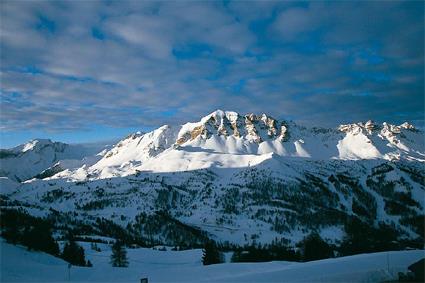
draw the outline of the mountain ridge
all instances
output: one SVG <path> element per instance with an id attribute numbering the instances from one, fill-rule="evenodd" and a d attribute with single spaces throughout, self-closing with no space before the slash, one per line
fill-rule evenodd
<path id="1" fill-rule="evenodd" d="M 2 176 L 7 176 L 14 180 L 24 180 L 38 176 L 51 176 L 61 172 L 60 177 L 76 175 L 80 180 L 82 175 L 105 177 L 129 175 L 141 170 L 156 170 L 157 165 L 149 167 L 155 160 L 168 159 L 178 159 L 183 157 L 178 152 L 190 157 L 195 154 L 210 153 L 218 158 L 197 166 L 192 165 L 191 169 L 204 168 L 221 162 L 225 166 L 246 166 L 267 158 L 267 154 L 274 153 L 280 156 L 317 159 L 321 160 L 336 159 L 349 160 L 372 159 L 398 160 L 403 159 L 425 162 L 424 134 L 412 125 L 406 122 L 398 126 L 386 123 L 378 124 L 371 121 L 346 124 L 342 124 L 336 128 L 303 127 L 292 121 L 279 121 L 266 114 L 256 115 L 251 113 L 241 115 L 233 111 L 217 110 L 201 118 L 198 122 L 191 122 L 178 126 L 165 125 L 147 133 L 137 132 L 129 135 L 109 148 L 101 147 L 88 150 L 81 145 L 69 145 L 49 140 L 34 140 L 9 150 L 2 150 Z M 43 147 L 53 147 L 53 155 L 45 158 L 50 160 L 33 173 L 19 176 L 11 173 L 17 171 L 7 169 L 12 158 L 26 153 L 40 152 Z M 72 147 L 81 147 L 79 151 L 66 155 L 61 152 Z M 221 161 L 217 154 L 226 154 L 231 164 Z M 174 165 L 168 170 L 177 170 Z M 238 156 L 244 156 L 247 158 L 234 158 Z M 43 162 L 43 156 L 38 159 Z M 54 164 L 61 160 L 60 164 Z"/>
<path id="2" fill-rule="evenodd" d="M 284 121 L 284 140 L 280 122 L 264 115 L 243 117 L 230 113 L 228 126 L 226 112 L 214 112 L 197 122 L 185 124 L 179 127 L 165 125 L 151 132 L 131 134 L 97 157 L 95 161 L 63 169 L 50 167 L 51 171 L 37 178 L 13 185 L 5 179 L 0 180 L 8 189 L 1 193 L 4 206 L 18 206 L 37 214 L 56 219 L 58 227 L 64 227 L 69 221 L 78 227 L 95 227 L 89 233 L 111 236 L 102 223 L 120 226 L 129 238 L 136 238 L 151 244 L 184 245 L 189 246 L 199 245 L 207 237 L 231 245 L 239 245 L 285 241 L 294 245 L 314 230 L 330 243 L 340 246 L 351 230 L 353 222 L 360 221 L 362 230 L 391 231 L 392 241 L 423 243 L 424 198 L 425 192 L 423 133 L 405 124 L 398 126 L 387 124 L 377 125 L 370 122 L 344 125 L 337 129 L 307 128 L 290 121 Z M 188 138 L 183 142 L 177 142 L 182 136 Z"/>
<path id="3" fill-rule="evenodd" d="M 21 182 L 37 176 L 45 171 L 55 167 L 54 171 L 59 172 L 66 168 L 73 168 L 82 166 L 84 164 L 91 164 L 97 162 L 102 153 L 108 146 L 100 143 L 70 144 L 59 142 L 55 142 L 49 139 L 33 139 L 26 143 L 22 144 L 10 149 L 0 149 L 0 177 L 6 177 L 14 181 Z"/>
<path id="4" fill-rule="evenodd" d="M 80 169 L 77 174 L 80 179 L 81 173 L 102 178 L 133 174 L 137 171 L 149 170 L 162 172 L 167 170 L 172 171 L 190 170 L 204 168 L 218 164 L 224 167 L 242 167 L 251 164 L 257 164 L 258 160 L 265 160 L 270 153 L 293 158 L 308 158 L 320 160 L 340 159 L 345 160 L 375 159 L 396 160 L 404 159 L 408 160 L 425 161 L 425 151 L 421 140 L 424 134 L 407 123 L 397 126 L 386 123 L 379 125 L 373 123 L 372 121 L 342 125 L 335 129 L 311 128 L 300 126 L 291 121 L 279 121 L 265 114 L 259 115 L 249 114 L 240 116 L 237 112 L 217 110 L 204 117 L 200 121 L 187 123 L 180 126 L 173 126 L 165 125 L 151 132 L 144 134 L 133 134 L 122 140 L 110 150 L 95 164 Z M 66 172 L 58 176 L 72 178 L 73 172 Z M 178 165 L 173 165 L 171 160 L 177 161 Z M 194 162 L 184 162 L 185 158 Z"/>

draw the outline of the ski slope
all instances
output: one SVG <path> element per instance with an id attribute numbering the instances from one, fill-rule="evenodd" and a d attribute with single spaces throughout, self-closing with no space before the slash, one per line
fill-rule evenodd
<path id="1" fill-rule="evenodd" d="M 31 252 L 22 247 L 8 244 L 1 240 L 1 282 L 140 282 L 140 278 L 147 277 L 152 282 L 315 282 L 376 282 L 393 279 L 399 271 L 406 271 L 409 265 L 424 257 L 424 250 L 401 251 L 367 254 L 302 263 L 284 262 L 250 263 L 227 263 L 207 266 L 203 266 L 201 262 L 202 250 L 173 251 L 169 250 L 165 251 L 143 248 L 127 250 L 130 264 L 128 268 L 114 268 L 108 263 L 111 252 L 109 245 L 103 244 L 98 244 L 102 251 L 98 252 L 91 250 L 89 243 L 80 243 L 86 249 L 86 258 L 93 262 L 93 267 L 72 267 L 68 274 L 68 264 L 62 260 L 40 252 Z"/>

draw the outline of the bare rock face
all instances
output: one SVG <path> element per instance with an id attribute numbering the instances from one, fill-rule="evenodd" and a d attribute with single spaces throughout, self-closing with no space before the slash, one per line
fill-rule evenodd
<path id="1" fill-rule="evenodd" d="M 372 136 L 373 132 L 377 132 L 379 136 L 386 138 L 392 143 L 396 144 L 400 141 L 397 140 L 398 137 L 405 137 L 402 130 L 416 131 L 415 127 L 407 122 L 404 123 L 398 126 L 391 124 L 385 122 L 380 125 L 375 124 L 371 119 L 365 123 L 359 122 L 361 123 L 346 124 L 340 125 L 338 128 L 339 131 L 346 133 L 350 133 L 354 135 L 361 133 L 366 133 Z"/>
<path id="2" fill-rule="evenodd" d="M 369 134 L 373 134 L 372 133 L 375 128 L 375 125 L 373 121 L 372 120 L 368 120 L 365 124 L 364 127 Z"/>
<path id="3" fill-rule="evenodd" d="M 400 128 L 399 126 L 392 125 L 385 122 L 384 122 L 381 130 L 380 135 L 388 140 L 393 144 L 398 144 L 399 142 L 399 140 L 397 138 L 397 136 L 401 133 Z"/>
<path id="4" fill-rule="evenodd" d="M 415 127 L 411 124 L 407 122 L 404 122 L 404 123 L 400 125 L 400 127 L 406 129 L 411 130 L 415 130 Z"/>
<path id="5" fill-rule="evenodd" d="M 284 122 L 282 122 L 281 127 L 281 131 L 279 137 L 280 141 L 284 142 L 288 140 L 289 139 L 289 135 L 286 123 Z"/>
<path id="6" fill-rule="evenodd" d="M 236 137 L 240 137 L 241 135 L 241 134 L 238 129 L 238 126 L 237 121 L 233 121 L 232 123 L 231 121 L 231 126 L 233 130 L 233 135 Z"/>
<path id="7" fill-rule="evenodd" d="M 240 130 L 242 130 L 243 121 L 239 114 L 235 112 L 230 112 L 226 111 L 224 116 L 223 119 L 223 123 L 226 129 L 228 129 L 228 135 L 232 135 L 236 137 L 240 137 L 242 136 L 244 132 Z"/>
<path id="8" fill-rule="evenodd" d="M 343 132 L 348 134 L 349 133 L 353 135 L 361 134 L 361 133 L 369 135 L 377 134 L 380 138 L 388 140 L 392 144 L 397 146 L 404 147 L 400 143 L 400 139 L 406 137 L 405 133 L 402 132 L 407 130 L 412 131 L 416 131 L 416 129 L 410 124 L 406 122 L 398 126 L 384 122 L 381 126 L 376 124 L 370 120 L 365 123 L 357 123 L 342 125 L 340 125 L 338 129 Z"/>
<path id="9" fill-rule="evenodd" d="M 377 130 L 379 127 L 371 120 L 369 120 L 365 123 L 361 122 L 357 123 L 347 124 L 340 125 L 338 128 L 339 131 L 346 133 L 350 133 L 354 135 L 360 134 L 361 133 L 365 133 L 369 135 L 372 135 L 374 130 Z"/>
<path id="10" fill-rule="evenodd" d="M 346 133 L 351 133 L 355 135 L 360 133 L 362 132 L 362 128 L 364 127 L 363 123 L 354 123 L 352 124 L 344 124 L 339 126 L 338 129 L 340 131 Z"/>
<path id="11" fill-rule="evenodd" d="M 263 114 L 261 118 L 262 123 L 263 122 L 267 129 L 267 133 L 269 137 L 273 137 L 276 136 L 277 132 L 276 124 L 276 120 L 270 117 L 269 117 L 265 114 Z"/>
<path id="12" fill-rule="evenodd" d="M 400 133 L 400 127 L 398 126 L 392 125 L 385 122 L 383 123 L 383 127 L 381 131 L 381 134 L 384 134 L 390 136 L 395 136 L 395 135 Z"/>
<path id="13" fill-rule="evenodd" d="M 295 138 L 298 134 L 298 128 L 294 127 L 291 133 L 292 124 L 285 121 L 279 121 L 265 114 L 257 115 L 253 113 L 249 113 L 245 115 L 240 115 L 235 112 L 218 110 L 200 119 L 201 121 L 194 123 L 189 123 L 182 127 L 183 130 L 180 132 L 175 142 L 176 147 L 198 138 L 207 139 L 212 136 L 231 137 L 238 139 L 242 139 L 246 142 L 259 144 L 263 142 L 277 141 L 284 142 L 289 142 L 291 138 Z M 406 130 L 413 131 L 417 131 L 412 125 L 406 122 L 398 126 L 386 123 L 378 124 L 369 119 L 367 122 L 363 122 L 339 125 L 338 130 L 348 135 L 364 135 L 368 137 L 377 135 L 383 139 L 387 139 L 391 143 L 398 146 L 400 145 L 400 138 L 405 138 Z M 320 133 L 324 133 L 322 129 Z"/>
<path id="14" fill-rule="evenodd" d="M 258 143 L 262 142 L 261 136 L 258 133 L 258 131 L 256 127 L 255 128 L 255 124 L 257 124 L 257 116 L 252 113 L 245 115 L 245 127 L 247 131 L 247 133 L 246 138 L 255 142 Z"/>
<path id="15" fill-rule="evenodd" d="M 206 129 L 205 125 L 203 125 L 195 127 L 191 133 L 190 134 L 190 139 L 193 140 L 199 136 L 202 135 L 206 135 Z"/>
<path id="16" fill-rule="evenodd" d="M 199 137 L 207 139 L 213 135 L 217 135 L 227 137 L 231 136 L 244 139 L 250 142 L 259 143 L 264 141 L 277 139 L 281 141 L 287 141 L 289 136 L 288 133 L 288 125 L 284 122 L 280 122 L 273 118 L 264 114 L 260 115 L 256 115 L 252 113 L 242 116 L 235 112 L 218 110 L 201 119 L 201 121 L 197 123 L 188 124 L 187 131 L 180 134 L 176 141 L 176 145 L 181 145 L 188 141 L 193 140 Z"/>
<path id="17" fill-rule="evenodd" d="M 192 135 L 191 132 L 188 132 L 184 133 L 181 137 L 177 139 L 176 143 L 177 145 L 181 145 L 190 140 Z"/>

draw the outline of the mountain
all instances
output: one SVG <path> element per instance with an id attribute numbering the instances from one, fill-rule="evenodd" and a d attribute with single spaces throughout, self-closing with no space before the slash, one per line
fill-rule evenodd
<path id="1" fill-rule="evenodd" d="M 81 179 L 92 178 L 102 178 L 131 175 L 139 171 L 168 172 L 192 170 L 219 166 L 224 168 L 241 167 L 258 164 L 269 158 L 272 153 L 277 156 L 315 160 L 373 160 L 371 159 L 425 161 L 424 140 L 424 134 L 407 123 L 397 126 L 385 123 L 378 125 L 371 122 L 342 125 L 336 129 L 310 128 L 300 126 L 290 121 L 279 121 L 264 114 L 258 116 L 253 114 L 242 116 L 235 112 L 217 110 L 195 123 L 189 123 L 176 127 L 165 125 L 152 132 L 145 134 L 132 134 L 118 143 L 109 151 L 97 163 L 78 170 L 78 174 L 67 171 L 58 176 Z"/>
<path id="2" fill-rule="evenodd" d="M 79 167 L 85 164 L 95 163 L 100 158 L 101 154 L 96 156 L 100 152 L 107 147 L 103 144 L 81 144 L 71 145 L 59 142 L 54 142 L 48 139 L 35 139 L 11 149 L 0 149 L 0 176 L 9 178 L 11 180 L 19 182 L 27 180 L 36 177 L 40 174 L 47 176 L 61 171 L 66 168 L 72 168 Z"/>
<path id="3" fill-rule="evenodd" d="M 290 121 L 279 121 L 267 115 L 240 115 L 235 112 L 217 110 L 198 121 L 180 126 L 163 126 L 147 134 L 135 133 L 125 138 L 99 156 L 99 160 L 64 170 L 46 178 L 29 180 L 3 196 L 5 206 L 21 206 L 54 219 L 59 227 L 70 224 L 81 234 L 94 234 L 113 237 L 118 236 L 145 244 L 164 244 L 191 247 L 200 246 L 208 237 L 229 246 L 258 243 L 269 244 L 283 241 L 293 246 L 314 230 L 331 245 L 343 246 L 350 237 L 361 238 L 376 250 L 384 238 L 386 244 L 395 243 L 417 247 L 423 243 L 425 181 L 424 166 L 425 159 L 424 133 L 407 123 L 398 126 L 385 123 L 379 125 L 371 122 L 342 125 L 335 129 L 307 128 Z M 358 230 L 368 236 L 359 236 Z"/>

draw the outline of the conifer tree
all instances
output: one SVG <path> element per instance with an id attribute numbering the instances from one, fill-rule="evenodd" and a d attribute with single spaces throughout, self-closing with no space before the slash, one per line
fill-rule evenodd
<path id="1" fill-rule="evenodd" d="M 113 267 L 127 267 L 128 265 L 127 253 L 121 241 L 117 240 L 112 247 L 111 261 L 110 261 Z"/>
<path id="2" fill-rule="evenodd" d="M 72 264 L 78 266 L 86 266 L 86 263 L 84 249 L 80 246 L 72 239 L 70 239 L 65 245 L 63 250 L 62 257 L 63 259 Z"/>
<path id="3" fill-rule="evenodd" d="M 203 251 L 202 261 L 204 265 L 207 265 L 221 263 L 224 261 L 222 253 L 219 251 L 216 245 L 213 241 L 210 241 L 206 243 L 204 248 Z"/>
<path id="4" fill-rule="evenodd" d="M 318 233 L 314 232 L 303 239 L 298 245 L 301 248 L 303 256 L 303 260 L 307 261 L 316 260 L 333 257 L 333 251 L 331 247 L 327 242 L 322 239 Z"/>

